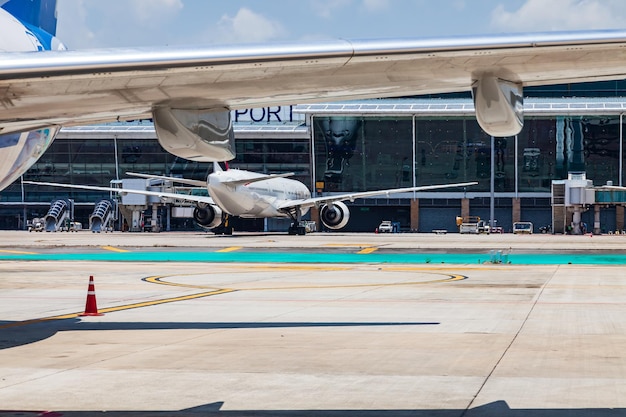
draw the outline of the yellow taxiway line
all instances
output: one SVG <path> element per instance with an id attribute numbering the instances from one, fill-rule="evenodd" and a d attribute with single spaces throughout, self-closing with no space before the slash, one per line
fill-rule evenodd
<path id="1" fill-rule="evenodd" d="M 287 286 L 234 288 L 221 288 L 209 287 L 165 281 L 165 278 L 194 275 L 205 275 L 205 273 L 191 274 L 181 274 L 145 277 L 144 281 L 157 284 L 200 289 L 210 289 L 212 290 L 188 295 L 161 299 L 135 303 L 98 309 L 99 313 L 108 313 L 169 303 L 188 300 L 241 291 L 260 291 L 306 289 L 320 289 L 372 287 L 411 286 L 458 281 L 467 279 L 467 276 L 452 273 L 438 272 L 436 267 L 382 267 L 381 270 L 412 271 L 421 271 L 434 275 L 443 275 L 444 278 L 425 281 L 412 281 L 356 284 Z M 55 320 L 71 319 L 80 317 L 83 312 L 67 314 L 9 323 L 0 325 L 0 329 L 4 329 Z M 351 269 L 346 267 L 332 267 L 300 266 L 270 266 L 264 269 L 271 270 L 281 269 L 340 270 Z"/>
<path id="2" fill-rule="evenodd" d="M 371 247 L 375 245 L 371 244 L 367 244 L 349 243 L 328 243 L 321 246 L 328 247 Z"/>
<path id="3" fill-rule="evenodd" d="M 22 251 L 10 250 L 0 250 L 1 253 L 20 254 L 34 255 L 38 253 L 35 252 Z"/>
<path id="4" fill-rule="evenodd" d="M 367 247 L 369 248 L 365 248 L 355 253 L 360 254 L 369 254 L 374 252 L 378 250 L 378 248 L 376 247 Z"/>
<path id="5" fill-rule="evenodd" d="M 123 253 L 127 252 L 131 252 L 129 250 L 125 250 L 125 249 L 118 248 L 111 246 L 103 246 L 102 249 L 108 250 L 110 251 Z"/>
<path id="6" fill-rule="evenodd" d="M 174 302 L 194 299 L 238 291 L 234 289 L 219 289 L 213 291 L 205 292 L 183 296 L 169 298 L 149 301 L 130 304 L 112 307 L 98 309 L 98 313 L 107 313 L 157 305 Z M 84 313 L 73 313 L 49 317 L 16 322 L 0 325 L 0 329 L 4 329 L 9 328 L 55 320 L 60 320 L 76 318 L 80 317 Z"/>
<path id="7" fill-rule="evenodd" d="M 229 247 L 218 250 L 215 252 L 219 252 L 223 253 L 236 251 L 242 249 L 242 247 L 234 246 L 233 247 Z"/>
<path id="8" fill-rule="evenodd" d="M 456 274 L 452 274 L 433 272 L 429 273 L 433 275 L 443 275 L 445 278 L 422 281 L 410 281 L 375 283 L 353 284 L 321 285 L 305 285 L 262 287 L 250 287 L 231 289 L 227 292 L 236 291 L 260 291 L 283 290 L 321 289 L 357 288 L 370 287 L 381 287 L 404 286 L 422 285 L 427 284 L 451 282 L 463 280 L 467 279 L 467 276 Z M 193 275 L 205 275 L 203 274 L 174 274 L 176 275 L 153 276 L 142 279 L 145 281 L 156 284 L 193 288 L 213 288 L 196 285 L 179 283 L 170 281 L 166 281 L 165 278 L 179 277 Z"/>

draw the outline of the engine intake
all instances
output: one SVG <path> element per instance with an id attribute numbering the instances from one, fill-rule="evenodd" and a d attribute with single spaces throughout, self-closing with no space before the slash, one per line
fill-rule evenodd
<path id="1" fill-rule="evenodd" d="M 222 223 L 222 211 L 219 207 L 212 205 L 207 205 L 205 206 L 198 206 L 194 209 L 193 216 L 194 220 L 202 227 L 209 229 L 214 228 L 218 226 Z"/>
<path id="2" fill-rule="evenodd" d="M 343 228 L 348 222 L 350 214 L 348 207 L 342 202 L 333 202 L 335 203 L 323 205 L 320 209 L 320 218 L 324 225 L 329 228 L 334 230 Z"/>

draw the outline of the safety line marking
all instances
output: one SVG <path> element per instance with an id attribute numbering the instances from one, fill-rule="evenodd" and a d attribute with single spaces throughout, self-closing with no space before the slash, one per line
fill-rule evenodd
<path id="1" fill-rule="evenodd" d="M 373 287 L 405 286 L 452 282 L 466 279 L 469 277 L 458 274 L 450 274 L 435 272 L 425 272 L 435 275 L 443 275 L 448 277 L 442 279 L 425 281 L 400 282 L 390 283 L 375 283 L 359 284 L 337 285 L 318 285 L 274 287 L 244 288 L 237 289 L 233 288 L 215 289 L 211 291 L 204 292 L 182 296 L 123 305 L 119 306 L 98 309 L 99 313 L 108 313 L 169 303 L 189 300 L 234 292 L 241 291 L 261 291 L 282 290 L 305 289 L 319 289 Z M 67 314 L 3 324 L 5 325 L 0 325 L 0 329 L 4 329 L 49 321 L 77 318 L 81 316 L 83 312 Z M 157 284 L 200 289 L 215 288 L 166 281 L 162 278 L 174 277 L 179 275 L 165 275 L 148 277 L 141 279 L 144 281 Z M 421 268 L 406 268 L 410 270 L 422 270 L 430 269 L 431 271 L 438 268 Z M 201 273 L 196 274 L 184 274 L 187 275 L 204 275 Z M 309 269 L 320 269 L 318 268 L 306 268 Z M 391 268 L 380 268 L 383 269 L 393 269 Z"/>
<path id="2" fill-rule="evenodd" d="M 165 281 L 160 281 L 164 278 L 175 276 L 181 276 L 177 274 L 175 275 L 149 276 L 149 277 L 142 278 L 142 282 L 143 281 L 151 283 L 162 284 L 172 286 L 190 288 L 205 289 L 212 288 L 217 291 L 222 289 L 215 289 L 215 287 L 210 287 L 197 285 L 177 283 L 173 282 Z M 203 274 L 192 274 L 195 275 L 205 275 Z M 186 276 L 189 274 L 183 274 L 182 276 Z"/>
<path id="3" fill-rule="evenodd" d="M 220 289 L 213 291 L 205 292 L 183 296 L 169 298 L 130 304 L 112 307 L 98 309 L 98 313 L 107 313 L 145 307 L 180 301 L 190 300 L 200 298 L 238 291 L 235 289 Z M 79 317 L 84 313 L 80 312 L 43 318 L 28 320 L 0 325 L 0 329 L 4 329 L 49 321 L 70 319 Z"/>
<path id="4" fill-rule="evenodd" d="M 406 286 L 453 282 L 467 279 L 469 277 L 458 274 L 432 273 L 432 275 L 443 275 L 447 278 L 424 281 L 410 281 L 386 283 L 343 284 L 333 285 L 313 285 L 291 286 L 259 287 L 249 287 L 232 289 L 229 291 L 263 291 L 280 290 L 323 289 L 349 288 L 378 287 Z M 181 276 L 185 276 L 188 274 L 179 275 L 174 275 L 154 276 L 143 278 L 142 280 L 150 283 L 173 286 L 203 289 L 212 288 L 198 285 L 178 283 L 170 281 L 166 281 L 165 278 L 171 278 Z"/>
<path id="5" fill-rule="evenodd" d="M 247 288 L 239 289 L 239 291 L 257 291 L 280 290 L 307 289 L 323 289 L 346 288 L 380 287 L 408 286 L 450 282 L 468 279 L 468 276 L 458 275 L 450 275 L 446 278 L 427 281 L 412 281 L 388 283 L 349 284 L 345 285 L 322 285 L 300 286 L 276 287 L 254 288 Z"/>
<path id="6" fill-rule="evenodd" d="M 364 247 L 362 246 L 368 247 L 375 246 L 371 244 L 363 244 L 353 243 L 355 244 L 347 243 L 328 243 L 321 246 L 330 247 Z"/>
<path id="7" fill-rule="evenodd" d="M 102 249 L 108 250 L 110 251 L 123 253 L 127 252 L 131 252 L 129 250 L 125 250 L 125 249 L 118 248 L 111 246 L 103 246 Z"/>
<path id="8" fill-rule="evenodd" d="M 243 248 L 238 246 L 234 246 L 232 247 L 225 248 L 215 251 L 218 252 L 224 253 L 227 252 L 231 252 L 236 251 L 241 249 Z"/>
<path id="9" fill-rule="evenodd" d="M 35 255 L 39 253 L 34 252 L 23 251 L 9 250 L 0 250 L 0 252 L 5 253 L 16 254 L 20 254 Z"/>
<path id="10" fill-rule="evenodd" d="M 360 254 L 369 254 L 374 252 L 378 250 L 378 248 L 376 247 L 367 247 L 369 248 L 365 248 L 355 253 Z"/>

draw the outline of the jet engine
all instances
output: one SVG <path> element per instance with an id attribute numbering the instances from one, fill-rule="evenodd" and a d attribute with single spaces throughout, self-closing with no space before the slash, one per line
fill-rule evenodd
<path id="1" fill-rule="evenodd" d="M 193 215 L 194 220 L 203 228 L 211 229 L 219 226 L 222 222 L 222 210 L 218 206 L 212 205 L 203 205 L 199 204 L 194 210 Z"/>
<path id="2" fill-rule="evenodd" d="M 472 92 L 477 120 L 482 129 L 491 136 L 500 137 L 514 136 L 521 132 L 524 122 L 523 111 L 523 87 L 521 83 L 517 82 L 508 81 L 492 75 L 482 75 L 473 81 Z"/>
<path id="3" fill-rule="evenodd" d="M 161 107 L 153 110 L 153 120 L 158 139 L 163 148 L 174 155 L 187 159 L 201 162 L 228 161 L 235 157 L 234 135 L 230 111 L 226 109 L 175 109 L 167 107 Z"/>
<path id="4" fill-rule="evenodd" d="M 334 230 L 343 228 L 348 222 L 350 213 L 348 207 L 342 202 L 332 202 L 334 203 L 323 205 L 320 209 L 320 218 L 324 225 L 329 228 Z"/>

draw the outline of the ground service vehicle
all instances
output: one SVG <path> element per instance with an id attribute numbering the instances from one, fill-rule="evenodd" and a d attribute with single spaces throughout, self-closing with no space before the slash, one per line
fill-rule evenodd
<path id="1" fill-rule="evenodd" d="M 392 233 L 393 229 L 393 226 L 391 221 L 386 221 L 386 220 L 381 222 L 378 228 L 378 232 L 381 233 Z"/>

